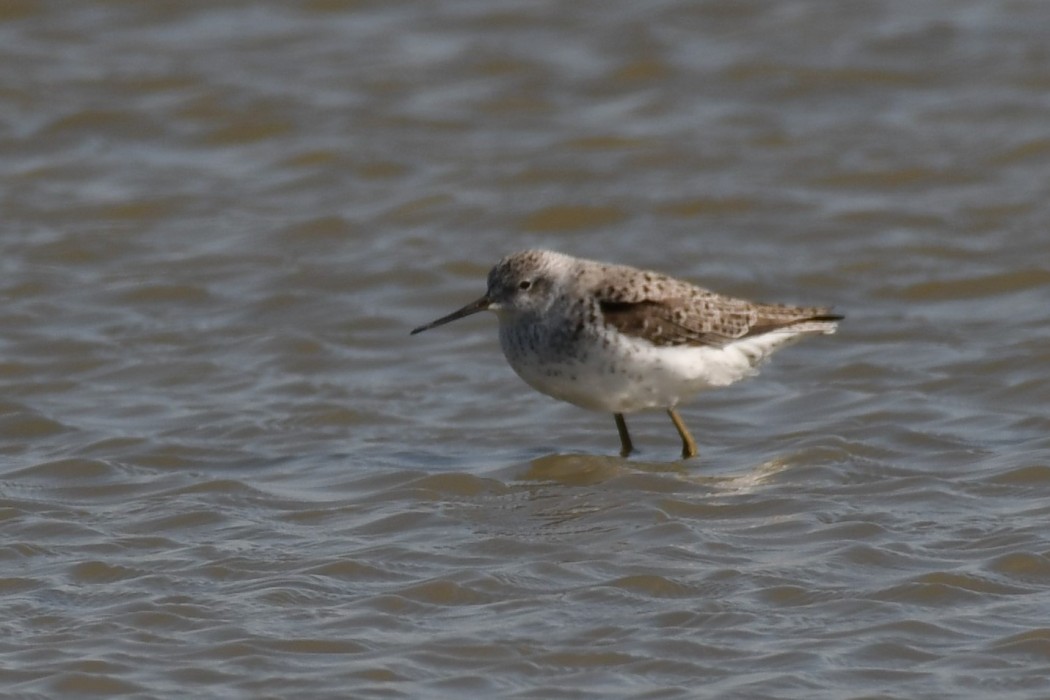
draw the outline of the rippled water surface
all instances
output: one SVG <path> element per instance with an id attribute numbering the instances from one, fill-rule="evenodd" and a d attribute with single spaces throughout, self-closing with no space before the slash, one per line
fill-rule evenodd
<path id="1" fill-rule="evenodd" d="M 0 7 L 0 563 L 0 693 L 6 697 L 759 698 L 1047 698 L 1050 670 L 1050 4 L 1038 1 L 658 2 L 409 1 L 16 2 Z M 682 411 L 701 445 L 701 458 L 682 463 L 673 426 L 658 412 L 631 420 L 638 455 L 621 460 L 613 420 L 532 393 L 503 362 L 492 317 L 478 316 L 410 339 L 408 330 L 478 297 L 489 265 L 505 253 L 533 245 L 657 269 L 750 299 L 833 304 L 848 316 L 839 332 L 781 352 L 758 379 L 700 397 Z"/>

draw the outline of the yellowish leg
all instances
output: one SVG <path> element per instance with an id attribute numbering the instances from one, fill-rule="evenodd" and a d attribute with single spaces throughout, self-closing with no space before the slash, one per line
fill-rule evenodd
<path id="1" fill-rule="evenodd" d="M 626 457 L 634 450 L 633 445 L 629 435 L 623 414 L 619 413 L 614 413 L 614 417 L 621 443 L 621 456 Z"/>
<path id="2" fill-rule="evenodd" d="M 695 441 L 679 415 L 675 409 L 671 408 L 667 412 L 674 424 L 682 440 L 682 456 L 686 459 L 696 456 L 699 452 Z"/>

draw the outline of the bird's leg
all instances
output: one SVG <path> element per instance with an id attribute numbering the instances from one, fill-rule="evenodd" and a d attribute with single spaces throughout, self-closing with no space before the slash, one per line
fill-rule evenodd
<path id="1" fill-rule="evenodd" d="M 625 419 L 622 413 L 614 413 L 614 417 L 621 443 L 621 456 L 626 457 L 634 450 L 633 445 L 629 435 Z"/>
<path id="2" fill-rule="evenodd" d="M 679 415 L 674 408 L 668 408 L 667 412 L 675 426 L 682 440 L 682 457 L 686 459 L 696 456 L 699 452 L 695 441 Z"/>

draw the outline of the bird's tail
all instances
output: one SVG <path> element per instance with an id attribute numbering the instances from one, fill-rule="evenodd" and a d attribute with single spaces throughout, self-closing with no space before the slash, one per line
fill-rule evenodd
<path id="1" fill-rule="evenodd" d="M 801 333 L 809 333 L 832 334 L 836 332 L 839 321 L 843 319 L 843 315 L 824 313 L 790 323 L 786 325 L 780 330 L 784 330 Z"/>

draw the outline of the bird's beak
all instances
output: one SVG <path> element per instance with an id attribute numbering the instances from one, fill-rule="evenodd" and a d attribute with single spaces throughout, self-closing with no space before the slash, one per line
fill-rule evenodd
<path id="1" fill-rule="evenodd" d="M 410 334 L 414 335 L 421 332 L 473 314 L 493 308 L 493 304 L 486 295 L 454 312 L 422 326 L 413 329 Z"/>

